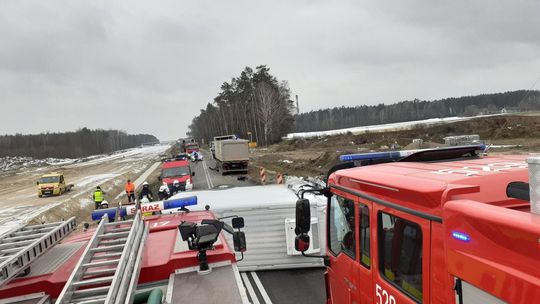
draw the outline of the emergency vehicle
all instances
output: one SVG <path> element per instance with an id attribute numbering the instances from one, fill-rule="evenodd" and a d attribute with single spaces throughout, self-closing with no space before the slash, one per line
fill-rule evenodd
<path id="1" fill-rule="evenodd" d="M 194 142 L 187 142 L 183 144 L 183 151 L 188 154 L 192 154 L 194 152 L 199 152 L 199 147 L 198 143 Z"/>
<path id="2" fill-rule="evenodd" d="M 181 191 L 189 191 L 193 189 L 193 182 L 192 178 L 195 174 L 195 172 L 192 172 L 188 160 L 175 160 L 173 159 L 166 161 L 162 164 L 161 173 L 159 179 L 167 184 L 171 190 L 174 180 L 179 180 Z"/>
<path id="3" fill-rule="evenodd" d="M 327 268 L 325 276 L 328 303 L 366 303 L 389 304 L 414 303 L 540 303 L 540 215 L 530 211 L 527 156 L 483 156 L 484 145 L 398 152 L 348 155 L 341 158 L 345 162 L 330 171 L 326 189 L 305 190 L 327 196 L 327 252 L 322 257 Z M 310 224 L 309 199 L 299 199 L 296 208 L 296 250 L 303 251 L 308 249 Z M 540 181 L 540 175 L 534 172 L 535 180 Z"/>
<path id="4" fill-rule="evenodd" d="M 85 303 L 147 303 L 151 304 L 172 303 L 182 303 L 189 299 L 189 303 L 249 303 L 236 263 L 236 251 L 240 257 L 246 249 L 245 236 L 241 229 L 244 225 L 243 218 L 235 217 L 231 221 L 232 227 L 222 220 L 217 219 L 210 210 L 144 217 L 137 210 L 132 218 L 126 214 L 126 207 L 95 210 L 92 217 L 101 221 L 94 229 L 72 234 L 76 226 L 74 217 L 65 221 L 20 227 L 0 237 L 0 304 Z M 196 196 L 184 199 L 161 202 L 161 208 L 186 208 L 197 203 Z M 234 250 L 230 248 L 222 232 L 227 232 L 233 236 Z M 127 217 L 127 219 L 118 221 L 118 217 Z M 141 203 L 141 210 L 148 207 Z"/>
<path id="5" fill-rule="evenodd" d="M 71 190 L 75 186 L 72 184 L 67 184 L 64 177 L 62 173 L 55 172 L 51 172 L 40 177 L 40 179 L 36 182 L 37 188 L 38 197 L 41 197 L 49 195 L 60 195 Z"/>

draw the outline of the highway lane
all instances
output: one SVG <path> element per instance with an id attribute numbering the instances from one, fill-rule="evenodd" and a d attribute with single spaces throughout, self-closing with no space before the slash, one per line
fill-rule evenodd
<path id="1" fill-rule="evenodd" d="M 302 304 L 312 304 L 325 303 L 325 298 L 324 269 L 320 268 L 311 268 L 307 269 L 271 270 L 252 272 L 243 272 L 241 275 L 246 290 L 251 302 L 255 304 L 285 304 L 289 303 Z M 215 162 L 207 151 L 202 151 L 204 159 L 202 162 L 191 162 L 191 170 L 195 172 L 194 181 L 194 191 L 212 189 L 218 187 L 224 187 L 228 186 L 243 187 L 255 185 L 255 183 L 247 179 L 243 180 L 237 178 L 245 175 L 221 175 L 221 173 L 214 170 Z"/>
<path id="2" fill-rule="evenodd" d="M 215 162 L 209 152 L 202 149 L 203 161 L 195 162 L 191 162 L 191 170 L 196 173 L 193 179 L 194 185 L 194 190 L 201 190 L 212 189 L 218 187 L 225 187 L 230 186 L 241 187 L 254 185 L 256 184 L 247 179 L 242 179 L 245 175 L 232 174 L 226 175 L 221 175 L 221 173 L 214 170 L 215 166 Z"/>

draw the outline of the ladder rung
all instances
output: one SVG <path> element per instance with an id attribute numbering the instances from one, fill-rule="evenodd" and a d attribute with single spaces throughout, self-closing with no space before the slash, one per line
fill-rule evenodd
<path id="1" fill-rule="evenodd" d="M 125 237 L 129 235 L 129 231 L 125 232 L 123 232 L 107 233 L 99 235 L 100 240 L 101 239 L 105 239 L 121 237 Z"/>
<path id="2" fill-rule="evenodd" d="M 98 304 L 105 303 L 106 297 L 107 296 L 98 296 L 100 297 L 84 298 L 80 299 L 69 302 L 71 304 Z"/>
<path id="3" fill-rule="evenodd" d="M 22 251 L 20 250 L 26 246 L 20 246 L 22 247 L 18 247 L 6 249 L 0 250 L 0 254 L 11 254 L 16 253 L 20 251 Z M 12 257 L 12 255 L 9 256 Z"/>
<path id="4" fill-rule="evenodd" d="M 77 287 L 84 286 L 94 285 L 112 282 L 114 276 L 106 276 L 108 277 L 103 277 L 88 279 L 76 282 L 75 281 L 72 285 Z"/>
<path id="5" fill-rule="evenodd" d="M 94 253 L 99 252 L 113 251 L 122 250 L 124 249 L 124 245 L 111 245 L 113 246 L 108 246 L 98 247 L 90 249 L 90 251 Z"/>
<path id="6" fill-rule="evenodd" d="M 105 303 L 106 297 L 107 296 L 99 296 L 101 297 L 89 298 L 84 298 L 82 299 L 69 302 L 71 304 L 98 304 Z"/>
<path id="7" fill-rule="evenodd" d="M 66 222 L 53 222 L 55 223 L 50 223 L 35 225 L 24 227 L 19 230 L 23 231 L 27 231 L 36 229 L 49 228 L 53 227 L 54 228 L 61 225 L 62 224 Z"/>
<path id="8" fill-rule="evenodd" d="M 100 246 L 108 246 L 121 244 L 125 244 L 127 240 L 127 238 L 120 238 L 116 239 L 110 240 L 100 242 L 99 245 Z"/>
<path id="9" fill-rule="evenodd" d="M 131 229 L 131 227 L 125 227 L 123 228 L 114 228 L 107 231 L 106 233 L 110 233 L 113 232 L 111 233 L 121 232 L 130 231 Z"/>
<path id="10" fill-rule="evenodd" d="M 86 263 L 81 265 L 84 268 L 89 268 L 105 266 L 117 264 L 120 260 L 121 259 L 116 259 L 114 260 L 109 260 L 97 262 Z"/>
<path id="11" fill-rule="evenodd" d="M 24 240 L 30 240 L 30 239 L 34 240 L 43 236 L 47 234 L 45 233 L 36 233 L 38 234 L 33 234 L 17 236 L 9 237 L 0 240 L 0 244 L 4 244 L 4 243 L 17 241 Z"/>
<path id="12" fill-rule="evenodd" d="M 92 261 L 100 259 L 106 259 L 115 258 L 119 258 L 122 254 L 122 252 L 115 252 L 111 253 L 103 254 L 99 255 L 95 255 L 92 257 Z"/>
<path id="13" fill-rule="evenodd" d="M 36 241 L 37 240 L 33 239 L 31 240 L 27 240 L 15 242 L 5 243 L 0 244 L 0 250 L 8 248 L 17 247 L 25 247 L 30 244 Z"/>
<path id="14" fill-rule="evenodd" d="M 92 276 L 100 275 L 113 274 L 116 272 L 116 268 L 107 268 L 105 269 L 89 270 L 83 273 L 85 277 Z"/>
<path id="15" fill-rule="evenodd" d="M 12 255 L 7 255 L 3 256 L 0 256 L 0 264 L 1 262 L 1 261 L 6 260 L 12 257 Z"/>
<path id="16" fill-rule="evenodd" d="M 118 225 L 129 224 L 133 223 L 133 220 L 125 220 L 127 221 L 123 221 L 107 223 L 104 225 L 107 227 Z"/>
<path id="17" fill-rule="evenodd" d="M 77 290 L 73 292 L 73 297 L 74 297 L 73 301 L 77 301 L 76 297 L 77 298 L 79 298 L 87 296 L 97 296 L 101 294 L 106 294 L 109 290 L 110 286 L 104 286 L 100 287 L 92 288 Z"/>
<path id="18" fill-rule="evenodd" d="M 38 233 L 47 233 L 54 229 L 56 227 L 50 227 L 46 228 L 43 228 L 34 230 L 22 231 L 18 231 L 11 234 L 9 235 L 12 236 L 25 236 L 32 235 Z"/>

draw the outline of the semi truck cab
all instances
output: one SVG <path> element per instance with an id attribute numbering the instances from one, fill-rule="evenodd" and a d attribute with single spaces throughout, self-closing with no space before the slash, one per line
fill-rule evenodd
<path id="1" fill-rule="evenodd" d="M 387 304 L 410 303 L 530 303 L 540 301 L 540 261 L 538 257 L 540 229 L 540 215 L 531 213 L 529 198 L 522 193 L 528 192 L 528 174 L 526 156 L 480 156 L 483 148 L 476 146 L 422 151 L 403 157 L 391 158 L 385 163 L 339 170 L 330 174 L 326 189 L 306 190 L 327 195 L 327 251 L 324 257 L 327 268 L 325 275 L 327 303 L 368 303 Z M 295 248 L 304 252 L 309 246 L 309 200 L 302 199 L 297 202 Z M 366 158 L 357 160 L 366 165 Z"/>

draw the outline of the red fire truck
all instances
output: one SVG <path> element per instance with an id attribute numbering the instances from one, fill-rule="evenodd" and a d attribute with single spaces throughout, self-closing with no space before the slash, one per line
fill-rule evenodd
<path id="1" fill-rule="evenodd" d="M 236 263 L 236 251 L 242 255 L 246 249 L 245 236 L 240 229 L 245 225 L 242 217 L 232 217 L 232 227 L 223 221 L 216 219 L 211 211 L 197 211 L 155 216 L 143 217 L 138 210 L 132 219 L 115 221 L 116 216 L 129 216 L 128 211 L 124 208 L 97 209 L 92 215 L 93 219 L 101 219 L 97 227 L 69 235 L 76 229 L 75 216 L 65 221 L 19 227 L 7 234 L 0 236 L 0 304 L 24 304 L 67 303 L 146 303 L 151 304 L 174 303 L 249 303 Z M 184 208 L 198 203 L 196 197 L 154 203 L 141 204 L 141 211 L 155 204 L 153 211 L 169 208 Z M 223 235 L 223 231 L 233 235 L 234 252 Z"/>
<path id="2" fill-rule="evenodd" d="M 326 189 L 305 190 L 328 196 L 327 219 L 327 252 L 324 258 L 327 269 L 325 276 L 328 303 L 371 303 L 386 304 L 419 303 L 540 303 L 540 216 L 531 212 L 526 156 L 483 156 L 483 146 L 469 146 L 418 151 L 413 153 L 380 153 L 368 155 L 350 155 L 341 158 L 350 161 L 339 165 L 329 175 Z M 310 214 L 309 201 L 302 198 L 297 202 L 295 247 L 301 252 L 309 245 Z"/>

